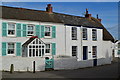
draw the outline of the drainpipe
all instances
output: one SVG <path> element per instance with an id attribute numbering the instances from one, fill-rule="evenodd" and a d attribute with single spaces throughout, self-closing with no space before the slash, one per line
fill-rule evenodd
<path id="1" fill-rule="evenodd" d="M 66 25 L 64 25 L 65 27 L 65 55 L 66 53 Z"/>
<path id="2" fill-rule="evenodd" d="M 82 53 L 83 55 L 83 50 L 82 39 L 82 30 L 83 26 L 81 26 L 80 30 L 81 28 L 80 32 L 81 30 L 81 61 L 83 57 Z"/>

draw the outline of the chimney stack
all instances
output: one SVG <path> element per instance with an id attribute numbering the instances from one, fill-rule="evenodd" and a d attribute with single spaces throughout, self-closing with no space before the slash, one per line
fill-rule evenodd
<path id="1" fill-rule="evenodd" d="M 51 4 L 50 4 L 48 4 L 46 8 L 46 12 L 50 13 L 54 12 L 52 11 L 53 9 Z"/>
<path id="2" fill-rule="evenodd" d="M 85 17 L 89 19 L 91 19 L 91 14 L 88 13 L 88 9 L 86 9 L 86 12 Z"/>
<path id="3" fill-rule="evenodd" d="M 97 18 L 101 23 L 102 19 L 101 18 L 100 20 L 97 13 Z"/>

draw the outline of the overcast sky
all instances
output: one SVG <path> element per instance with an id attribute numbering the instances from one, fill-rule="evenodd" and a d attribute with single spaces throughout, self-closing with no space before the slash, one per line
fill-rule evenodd
<path id="1" fill-rule="evenodd" d="M 74 15 L 79 16 L 83 16 L 84 13 L 86 8 L 88 8 L 89 13 L 92 14 L 93 17 L 96 17 L 96 14 L 99 14 L 99 19 L 100 17 L 102 19 L 102 23 L 113 36 L 117 38 L 118 36 L 118 31 L 117 33 L 118 29 L 117 31 L 118 27 L 118 2 L 16 2 L 18 3 L 12 2 L 6 2 L 4 3 L 3 1 L 2 5 L 17 7 L 30 8 L 30 9 L 45 10 L 47 4 L 52 4 L 53 8 L 53 11 L 56 12 L 61 13 Z M 109 1 L 107 0 L 90 0 L 93 1 Z M 119 1 L 117 0 L 108 0 L 111 1 Z M 49 1 L 56 1 L 54 0 L 46 0 Z M 83 1 L 87 1 L 89 0 L 85 0 Z M 59 1 L 61 0 L 56 0 Z M 76 1 L 78 0 L 73 0 Z"/>

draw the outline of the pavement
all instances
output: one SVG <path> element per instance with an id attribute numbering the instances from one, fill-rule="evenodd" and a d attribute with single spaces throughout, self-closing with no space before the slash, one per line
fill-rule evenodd
<path id="1" fill-rule="evenodd" d="M 66 70 L 50 71 L 46 71 L 33 73 L 31 72 L 15 72 L 12 74 L 11 74 L 8 72 L 2 72 L 2 75 L 3 79 L 6 78 L 118 78 L 119 74 L 118 73 L 118 63 L 116 62 L 108 65 L 100 66 L 99 66 L 88 68 L 84 68 L 72 70 Z"/>

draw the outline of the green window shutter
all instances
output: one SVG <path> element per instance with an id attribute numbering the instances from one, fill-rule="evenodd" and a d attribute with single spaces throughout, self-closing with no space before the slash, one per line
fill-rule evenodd
<path id="1" fill-rule="evenodd" d="M 8 23 L 4 22 L 2 24 L 2 36 L 7 36 L 7 24 Z"/>
<path id="2" fill-rule="evenodd" d="M 21 43 L 17 42 L 16 45 L 16 56 L 21 56 Z"/>
<path id="3" fill-rule="evenodd" d="M 52 38 L 56 38 L 56 26 L 52 26 Z"/>
<path id="4" fill-rule="evenodd" d="M 37 35 L 39 39 L 40 37 L 40 25 L 36 25 L 35 29 L 36 27 L 36 37 Z"/>
<path id="5" fill-rule="evenodd" d="M 120 55 L 120 50 L 118 50 L 118 55 Z"/>
<path id="6" fill-rule="evenodd" d="M 2 56 L 6 56 L 7 48 L 7 43 L 6 42 L 2 42 Z"/>
<path id="7" fill-rule="evenodd" d="M 52 43 L 52 55 L 56 55 L 56 43 Z"/>
<path id="8" fill-rule="evenodd" d="M 23 31 L 22 36 L 25 37 L 27 36 L 27 31 L 26 31 L 27 29 L 27 25 L 25 24 L 23 24 L 23 28 L 22 33 Z"/>
<path id="9" fill-rule="evenodd" d="M 44 33 L 45 35 L 44 31 L 44 27 L 45 26 L 41 25 L 41 38 L 44 38 Z"/>
<path id="10" fill-rule="evenodd" d="M 16 25 L 16 34 L 17 32 L 16 36 L 18 37 L 21 37 L 21 25 L 22 24 L 18 23 Z"/>

